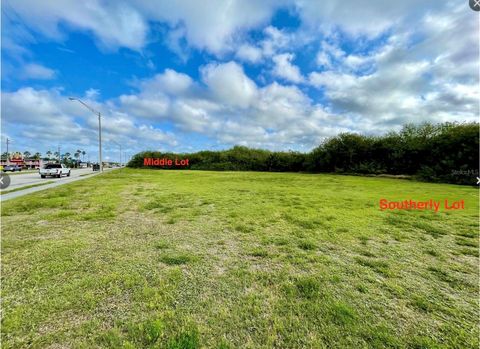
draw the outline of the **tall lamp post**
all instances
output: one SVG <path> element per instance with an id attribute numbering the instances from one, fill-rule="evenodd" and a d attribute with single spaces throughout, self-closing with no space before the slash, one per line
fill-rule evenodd
<path id="1" fill-rule="evenodd" d="M 99 159 L 100 171 L 103 171 L 102 152 L 102 143 L 101 132 L 102 134 L 101 127 L 101 116 L 100 112 L 97 111 L 88 105 L 78 98 L 73 97 L 69 97 L 69 100 L 73 101 L 77 101 L 80 103 L 96 115 L 98 116 L 99 130 Z"/>

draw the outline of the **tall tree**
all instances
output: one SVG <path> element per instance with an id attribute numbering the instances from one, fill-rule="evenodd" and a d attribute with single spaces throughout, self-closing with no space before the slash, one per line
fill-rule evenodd
<path id="1" fill-rule="evenodd" d="M 76 159 L 75 163 L 75 167 L 78 167 L 79 159 L 81 152 L 82 151 L 78 150 L 74 153 L 75 160 Z"/>
<path id="2" fill-rule="evenodd" d="M 52 153 L 49 149 L 46 153 L 46 154 L 49 160 L 51 158 L 52 154 Z"/>
<path id="3" fill-rule="evenodd" d="M 23 154 L 25 158 L 29 158 L 31 155 L 32 154 L 28 151 L 24 151 L 24 153 Z"/>

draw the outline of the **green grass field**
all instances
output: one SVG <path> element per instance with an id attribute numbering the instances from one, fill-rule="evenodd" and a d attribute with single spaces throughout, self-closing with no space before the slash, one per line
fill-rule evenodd
<path id="1" fill-rule="evenodd" d="M 479 348 L 478 192 L 477 188 L 379 178 L 300 174 L 139 170 L 123 169 L 6 202 L 2 206 L 2 348 L 417 348 Z M 395 199 L 464 199 L 466 208 L 458 211 L 423 212 L 409 211 L 392 212 L 379 210 L 380 198 Z"/>

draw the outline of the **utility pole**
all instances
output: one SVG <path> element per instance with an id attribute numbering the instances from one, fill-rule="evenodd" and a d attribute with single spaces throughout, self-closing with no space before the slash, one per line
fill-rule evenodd
<path id="1" fill-rule="evenodd" d="M 8 137 L 6 139 L 6 149 L 7 157 L 6 162 L 8 166 L 9 163 L 9 145 L 10 141 Z"/>
<path id="2" fill-rule="evenodd" d="M 102 147 L 101 130 L 101 115 L 99 111 L 98 113 L 99 133 L 99 161 L 100 171 L 103 172 L 102 151 Z"/>

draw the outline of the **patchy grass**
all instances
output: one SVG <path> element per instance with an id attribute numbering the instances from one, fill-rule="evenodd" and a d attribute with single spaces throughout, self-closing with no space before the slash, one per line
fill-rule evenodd
<path id="1" fill-rule="evenodd" d="M 21 198 L 2 203 L 2 348 L 273 348 L 479 348 L 478 189 L 451 185 L 422 183 L 392 179 L 323 175 L 265 173 L 171 171 L 121 169 Z M 411 199 L 465 200 L 466 209 L 461 211 L 419 212 L 412 211 L 392 212 L 379 210 L 378 202 L 382 197 L 391 200 Z"/>

